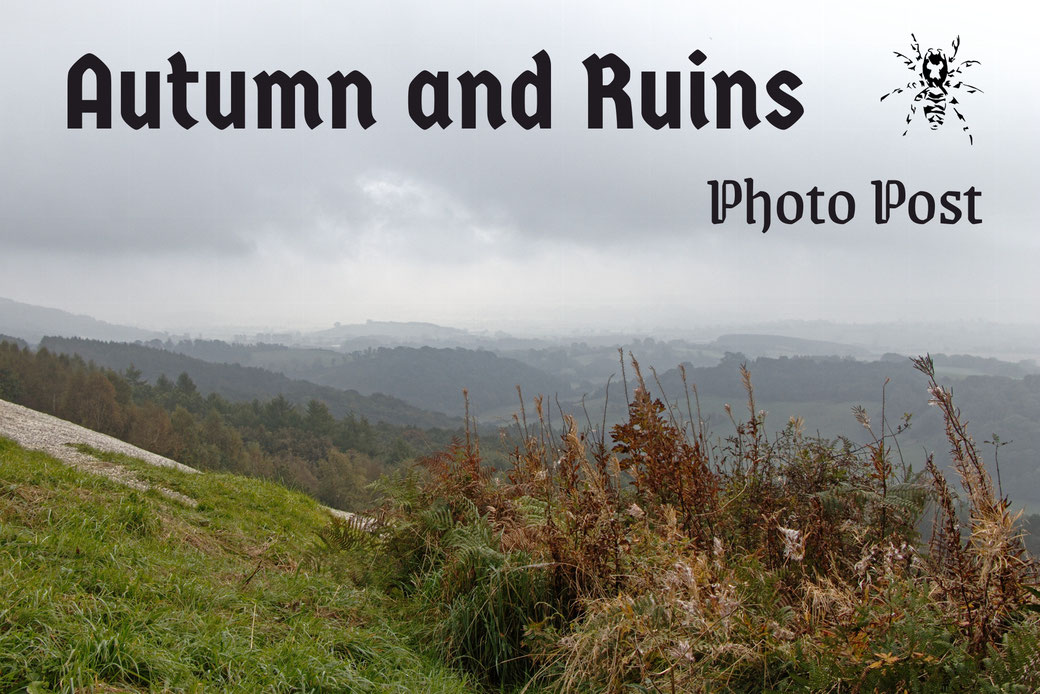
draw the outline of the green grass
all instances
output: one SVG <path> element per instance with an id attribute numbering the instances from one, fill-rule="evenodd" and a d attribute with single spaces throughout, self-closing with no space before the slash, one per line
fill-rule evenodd
<path id="1" fill-rule="evenodd" d="M 357 588 L 328 571 L 318 573 L 299 564 L 329 515 L 313 500 L 272 483 L 228 475 L 185 473 L 151 466 L 120 456 L 102 456 L 132 468 L 138 477 L 198 500 L 196 509 L 152 491 L 141 493 L 103 478 L 74 470 L 46 455 L 27 451 L 0 437 L 0 691 L 193 692 L 473 692 L 473 686 L 416 646 L 407 625 L 395 620 L 385 598 L 378 592 Z"/>

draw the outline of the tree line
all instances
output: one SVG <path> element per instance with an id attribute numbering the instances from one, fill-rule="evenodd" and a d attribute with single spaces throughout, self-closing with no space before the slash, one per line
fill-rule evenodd
<path id="1" fill-rule="evenodd" d="M 314 398 L 305 406 L 295 406 L 283 396 L 234 403 L 217 394 L 203 395 L 186 372 L 173 379 L 161 374 L 150 384 L 133 364 L 121 372 L 97 366 L 75 355 L 59 354 L 44 348 L 34 351 L 24 346 L 5 341 L 0 342 L 0 397 L 110 435 L 199 469 L 222 471 L 272 479 L 307 492 L 324 503 L 343 509 L 363 508 L 373 500 L 367 483 L 418 455 L 449 445 L 453 432 L 374 423 L 352 414 L 336 418 L 325 403 Z"/>

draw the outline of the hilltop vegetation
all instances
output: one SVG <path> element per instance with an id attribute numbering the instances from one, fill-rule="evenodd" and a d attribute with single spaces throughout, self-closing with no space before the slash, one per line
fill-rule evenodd
<path id="1" fill-rule="evenodd" d="M 761 358 L 745 361 L 755 377 L 757 402 L 768 414 L 774 434 L 792 417 L 801 417 L 809 430 L 845 436 L 862 445 L 870 442 L 869 436 L 850 415 L 851 407 L 862 406 L 876 420 L 882 412 L 882 395 L 889 415 L 897 418 L 908 412 L 912 417 L 912 426 L 901 439 L 902 450 L 919 457 L 920 451 L 942 451 L 945 447 L 945 427 L 940 413 L 919 396 L 927 387 L 927 379 L 904 357 L 889 355 L 885 360 L 865 362 L 848 359 L 797 357 Z M 1012 371 L 1014 365 L 1005 362 L 939 355 L 934 360 L 936 371 L 948 380 L 979 443 L 992 455 L 995 449 L 987 441 L 999 440 L 1000 486 L 1006 491 L 1015 490 L 1014 501 L 1035 513 L 1040 507 L 1040 426 L 1040 375 L 1024 372 L 1017 378 L 994 375 L 964 375 L 966 370 Z M 728 354 L 716 366 L 684 367 L 687 381 L 697 387 L 706 421 L 713 428 L 729 425 L 723 405 L 740 402 L 744 396 L 739 371 L 744 355 Z M 649 380 L 648 386 L 657 396 L 675 400 L 684 397 L 682 371 L 672 368 Z M 608 403 L 607 421 L 611 423 L 622 421 L 626 414 L 623 399 L 616 397 L 614 390 Z M 603 387 L 586 397 L 588 410 L 599 412 L 607 399 Z M 571 413 L 583 418 L 582 410 L 572 409 Z"/>
<path id="2" fill-rule="evenodd" d="M 1040 688 L 1040 608 L 1036 564 L 1025 552 L 1006 499 L 999 497 L 947 389 L 937 384 L 930 359 L 918 363 L 946 429 L 956 481 L 949 481 L 930 459 L 918 473 L 898 463 L 895 441 L 903 426 L 855 414 L 873 441 L 866 447 L 805 434 L 800 420 L 791 420 L 776 437 L 768 435 L 747 370 L 741 372 L 748 414 L 733 413 L 733 434 L 713 440 L 691 399 L 667 403 L 653 397 L 636 364 L 627 418 L 605 437 L 567 420 L 560 435 L 551 434 L 540 407 L 534 424 L 520 421 L 524 434 L 506 476 L 487 468 L 476 445 L 459 445 L 424 461 L 424 474 L 395 481 L 373 532 L 343 527 L 344 545 L 378 557 L 382 584 L 401 591 L 443 657 L 494 687 L 536 683 L 554 692 L 752 692 L 771 691 L 1028 692 Z M 930 504 L 938 517 L 930 537 L 918 537 L 918 520 Z M 962 489 L 960 512 L 954 488 Z"/>

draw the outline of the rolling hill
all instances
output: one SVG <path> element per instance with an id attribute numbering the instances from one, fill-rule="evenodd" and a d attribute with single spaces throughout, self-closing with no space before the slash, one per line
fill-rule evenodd
<path id="1" fill-rule="evenodd" d="M 165 336 L 164 334 L 134 327 L 112 324 L 84 315 L 77 315 L 66 311 L 27 304 L 0 297 L 0 333 L 10 335 L 34 344 L 47 335 L 74 336 L 92 339 L 124 341 L 146 340 Z"/>
<path id="2" fill-rule="evenodd" d="M 288 348 L 269 345 L 231 346 L 202 341 L 184 342 L 177 344 L 174 349 L 202 358 L 227 360 L 280 372 L 288 376 L 343 389 L 355 390 L 364 395 L 387 394 L 424 409 L 459 416 L 464 414 L 465 406 L 462 390 L 467 388 L 472 414 L 479 417 L 487 412 L 517 406 L 516 386 L 520 385 L 525 393 L 552 395 L 563 390 L 561 397 L 570 394 L 567 385 L 549 374 L 515 359 L 499 356 L 489 351 L 458 348 L 410 347 L 378 348 L 347 354 L 324 350 Z"/>
<path id="3" fill-rule="evenodd" d="M 324 402 L 336 417 L 351 415 L 374 422 L 429 428 L 457 429 L 462 425 L 461 421 L 446 415 L 421 409 L 396 398 L 380 394 L 364 395 L 358 392 L 289 378 L 284 375 L 254 367 L 213 363 L 157 348 L 143 345 L 72 338 L 45 337 L 39 345 L 53 352 L 77 355 L 98 365 L 118 371 L 124 371 L 131 365 L 142 372 L 143 379 L 153 381 L 163 375 L 173 380 L 185 372 L 203 394 L 216 393 L 234 402 L 245 402 L 282 395 L 291 403 L 305 406 L 311 399 Z"/>

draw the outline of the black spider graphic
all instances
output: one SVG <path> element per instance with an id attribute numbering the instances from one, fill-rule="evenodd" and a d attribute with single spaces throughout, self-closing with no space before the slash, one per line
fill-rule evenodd
<path id="1" fill-rule="evenodd" d="M 881 102 L 890 96 L 909 90 L 917 90 L 906 119 L 907 128 L 903 134 L 905 136 L 916 113 L 918 102 L 924 101 L 923 110 L 931 130 L 936 130 L 944 124 L 947 103 L 962 124 L 971 144 L 973 144 L 973 138 L 966 120 L 957 107 L 959 103 L 952 90 L 960 90 L 972 94 L 982 90 L 957 78 L 969 67 L 980 64 L 978 60 L 965 60 L 956 65 L 955 61 L 960 44 L 960 36 L 956 37 L 952 43 L 952 54 L 948 58 L 942 49 L 929 48 L 923 56 L 920 51 L 919 43 L 913 33 L 911 47 L 916 60 L 898 52 L 893 53 L 903 60 L 907 68 L 919 78 L 882 96 Z"/>

